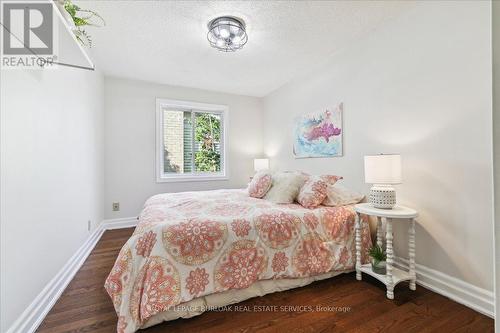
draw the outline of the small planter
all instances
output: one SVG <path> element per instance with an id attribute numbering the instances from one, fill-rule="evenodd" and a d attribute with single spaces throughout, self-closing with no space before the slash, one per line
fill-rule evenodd
<path id="1" fill-rule="evenodd" d="M 386 261 L 380 261 L 376 265 L 374 260 L 372 260 L 372 270 L 373 272 L 378 274 L 385 275 L 386 273 Z"/>

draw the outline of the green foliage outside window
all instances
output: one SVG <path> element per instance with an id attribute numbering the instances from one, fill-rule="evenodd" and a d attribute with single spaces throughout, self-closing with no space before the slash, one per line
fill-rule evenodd
<path id="1" fill-rule="evenodd" d="M 195 154 L 195 165 L 196 171 L 207 172 L 216 172 L 220 171 L 220 152 L 219 148 L 221 128 L 221 122 L 220 117 L 212 114 L 204 113 L 197 113 L 195 123 L 195 139 L 196 143 L 199 147 Z"/>

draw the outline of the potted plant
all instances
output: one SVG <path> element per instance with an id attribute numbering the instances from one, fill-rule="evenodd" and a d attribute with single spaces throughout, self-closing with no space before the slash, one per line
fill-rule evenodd
<path id="1" fill-rule="evenodd" d="M 369 255 L 372 259 L 372 271 L 378 274 L 386 275 L 386 254 L 384 250 L 378 245 L 373 245 L 369 250 Z"/>
<path id="2" fill-rule="evenodd" d="M 105 25 L 104 19 L 100 15 L 94 11 L 86 9 L 83 9 L 78 6 L 73 4 L 71 0 L 60 0 L 57 3 L 59 7 L 63 7 L 65 11 L 61 11 L 71 27 L 76 38 L 81 44 L 85 46 L 92 47 L 92 41 L 91 36 L 87 33 L 83 27 L 88 26 L 93 26 L 100 27 Z"/>
<path id="3" fill-rule="evenodd" d="M 73 32 L 76 28 L 76 26 L 74 22 L 73 18 L 65 8 L 65 0 L 58 0 L 54 2 L 57 7 L 62 15 L 64 19 L 71 29 Z"/>

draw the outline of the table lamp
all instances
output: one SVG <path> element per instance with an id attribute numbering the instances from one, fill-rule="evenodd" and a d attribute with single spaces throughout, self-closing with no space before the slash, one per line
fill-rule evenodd
<path id="1" fill-rule="evenodd" d="M 401 158 L 400 154 L 381 154 L 377 155 L 369 155 L 364 157 L 365 183 L 373 184 L 370 191 L 369 201 L 374 208 L 391 209 L 396 205 L 396 192 L 392 185 L 402 183 Z"/>
<path id="2" fill-rule="evenodd" d="M 254 170 L 255 172 L 264 171 L 269 169 L 269 159 L 265 158 L 262 158 L 258 159 L 254 159 Z"/>

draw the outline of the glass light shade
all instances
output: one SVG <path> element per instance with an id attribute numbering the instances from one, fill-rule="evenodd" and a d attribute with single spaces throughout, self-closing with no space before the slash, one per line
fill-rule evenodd
<path id="1" fill-rule="evenodd" d="M 225 28 L 227 27 L 221 27 L 219 33 L 220 37 L 225 38 L 229 37 L 230 36 L 229 29 Z"/>
<path id="2" fill-rule="evenodd" d="M 254 169 L 257 173 L 259 171 L 268 170 L 269 168 L 269 159 L 265 158 L 261 158 L 263 159 L 254 159 Z"/>
<path id="3" fill-rule="evenodd" d="M 364 157 L 365 183 L 376 184 L 402 184 L 401 155 L 397 154 L 381 154 L 379 155 L 370 155 Z"/>
<path id="4" fill-rule="evenodd" d="M 246 43 L 248 39 L 245 23 L 241 19 L 224 15 L 223 17 L 219 17 L 209 22 L 208 26 L 209 32 L 208 30 L 207 38 L 211 46 L 223 52 L 233 52 L 243 47 Z"/>

